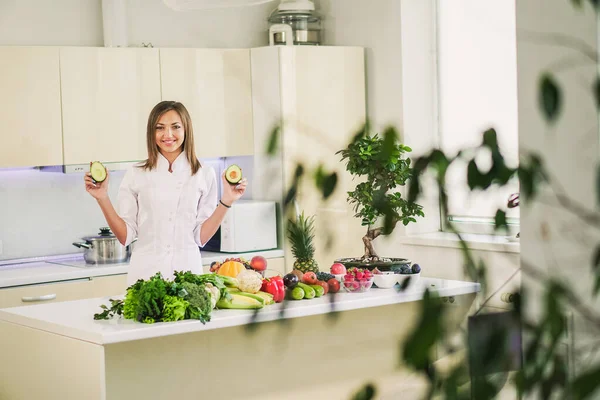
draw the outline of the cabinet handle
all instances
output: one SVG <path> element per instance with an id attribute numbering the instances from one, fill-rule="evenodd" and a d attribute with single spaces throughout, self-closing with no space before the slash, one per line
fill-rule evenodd
<path id="1" fill-rule="evenodd" d="M 30 302 L 47 301 L 52 300 L 56 298 L 56 294 L 50 294 L 46 295 L 31 297 L 22 297 L 22 302 Z"/>

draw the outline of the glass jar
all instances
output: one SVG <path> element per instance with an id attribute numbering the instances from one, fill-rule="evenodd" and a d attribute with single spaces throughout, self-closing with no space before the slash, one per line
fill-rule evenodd
<path id="1" fill-rule="evenodd" d="M 294 45 L 321 45 L 321 18 L 318 14 L 311 10 L 282 10 L 276 9 L 271 15 L 268 20 L 270 24 L 270 35 L 272 35 L 272 40 L 273 44 L 278 45 L 286 44 L 289 30 L 285 29 L 278 29 L 279 26 L 284 25 L 291 27 L 292 36 Z"/>

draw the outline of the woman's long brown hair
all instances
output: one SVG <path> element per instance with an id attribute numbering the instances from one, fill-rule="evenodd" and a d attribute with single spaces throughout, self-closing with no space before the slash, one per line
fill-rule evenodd
<path id="1" fill-rule="evenodd" d="M 162 101 L 153 108 L 148 118 L 147 131 L 147 146 L 148 158 L 141 167 L 146 170 L 156 169 L 159 151 L 156 142 L 156 127 L 159 120 L 162 115 L 167 112 L 173 110 L 177 112 L 181 118 L 185 134 L 182 146 L 187 159 L 191 167 L 193 176 L 202 167 L 195 153 L 193 130 L 191 118 L 186 108 L 182 103 L 173 101 Z"/>

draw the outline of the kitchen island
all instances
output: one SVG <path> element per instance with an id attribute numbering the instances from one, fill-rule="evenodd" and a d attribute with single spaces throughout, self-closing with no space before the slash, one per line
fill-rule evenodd
<path id="1" fill-rule="evenodd" d="M 422 277 L 401 294 L 393 289 L 372 289 L 364 293 L 341 293 L 310 300 L 287 302 L 283 313 L 281 304 L 268 306 L 259 311 L 253 324 L 253 312 L 241 310 L 214 310 L 209 324 L 189 320 L 171 323 L 143 324 L 123 319 L 96 321 L 92 318 L 109 299 L 100 298 L 6 309 L 0 310 L 0 353 L 5 361 L 0 364 L 0 399 L 111 399 L 143 398 L 148 399 L 185 398 L 196 399 L 289 399 L 306 397 L 327 399 L 346 398 L 367 381 L 377 382 L 392 395 L 404 389 L 401 378 L 393 379 L 399 372 L 398 343 L 418 319 L 420 301 L 426 288 L 440 296 L 453 298 L 451 315 L 445 322 L 451 330 L 464 320 L 480 287 L 477 283 L 436 279 Z"/>

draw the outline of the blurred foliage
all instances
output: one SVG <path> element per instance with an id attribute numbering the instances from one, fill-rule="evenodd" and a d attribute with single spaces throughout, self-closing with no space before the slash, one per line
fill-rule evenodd
<path id="1" fill-rule="evenodd" d="M 349 203 L 354 205 L 356 215 L 370 231 L 381 216 L 385 219 L 381 233 L 390 233 L 397 222 L 416 222 L 415 216 L 423 216 L 422 207 L 416 203 L 422 196 L 426 178 L 433 177 L 437 185 L 442 213 L 447 216 L 448 204 L 445 175 L 454 162 L 467 164 L 467 183 L 471 191 L 502 187 L 514 179 L 519 179 L 523 207 L 528 207 L 544 188 L 554 189 L 555 184 L 546 171 L 542 157 L 534 153 L 522 154 L 518 166 L 508 166 L 499 147 L 496 130 L 492 127 L 483 132 L 480 144 L 473 149 L 464 149 L 451 157 L 438 148 L 411 161 L 405 155 L 413 150 L 398 142 L 397 129 L 390 127 L 384 130 L 383 136 L 371 135 L 367 123 L 352 139 L 347 148 L 339 151 L 350 174 L 367 178 L 347 195 Z M 568 356 L 561 345 L 566 339 L 568 314 L 577 313 L 600 332 L 600 311 L 586 307 L 580 290 L 546 275 L 542 269 L 521 260 L 521 272 L 535 278 L 544 289 L 542 298 L 530 298 L 525 290 L 516 294 L 511 315 L 518 322 L 523 340 L 521 365 L 511 383 L 523 398 L 540 398 L 591 399 L 600 397 L 600 364 L 581 370 L 569 369 Z M 448 310 L 441 301 L 426 290 L 423 298 L 420 315 L 413 329 L 399 345 L 399 362 L 426 377 L 430 384 L 426 398 L 465 399 L 493 399 L 506 382 L 510 368 L 505 358 L 511 333 L 508 327 L 498 329 L 478 345 L 487 350 L 478 353 L 478 360 L 468 357 L 442 376 L 433 365 L 435 348 L 447 349 L 448 337 L 443 322 Z M 543 72 L 538 83 L 538 104 L 540 112 L 549 126 L 556 124 L 564 108 L 564 94 L 556 77 L 551 72 Z M 471 250 L 450 220 L 447 227 L 458 236 L 464 259 L 465 273 L 473 280 L 485 284 L 487 267 L 482 260 L 476 260 Z M 600 229 L 600 217 L 597 210 L 584 210 L 576 201 L 563 194 L 559 202 L 562 209 Z M 336 188 L 338 176 L 319 168 L 313 176 L 317 188 L 326 199 Z M 595 284 L 592 296 L 600 293 L 600 244 L 598 244 L 590 261 L 591 278 Z M 299 164 L 285 201 L 288 208 L 297 193 L 299 181 L 304 174 L 304 166 Z M 370 399 L 375 397 L 376 387 L 369 382 L 354 395 L 353 399 Z M 499 209 L 495 214 L 495 229 L 507 230 L 506 209 Z M 530 301 L 541 304 L 539 316 L 534 320 L 522 312 Z M 596 106 L 600 108 L 600 79 L 596 79 L 591 88 Z M 276 128 L 269 143 L 269 154 L 275 154 L 280 132 Z M 488 156 L 492 166 L 486 170 L 480 167 L 478 157 L 483 152 Z M 594 190 L 600 203 L 600 165 L 596 165 L 598 172 Z M 404 197 L 393 189 L 408 184 L 408 195 Z M 583 7 L 586 0 L 570 0 L 575 7 Z M 587 0 L 598 12 L 599 0 Z M 468 334 L 463 342 L 468 346 Z M 473 315 L 482 315 L 478 309 Z"/>

